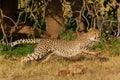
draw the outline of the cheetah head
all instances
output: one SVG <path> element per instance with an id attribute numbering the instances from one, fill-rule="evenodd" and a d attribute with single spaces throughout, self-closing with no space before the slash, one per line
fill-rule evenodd
<path id="1" fill-rule="evenodd" d="M 100 40 L 100 31 L 96 29 L 89 29 L 88 34 L 87 32 L 89 40 L 92 42 L 99 42 Z"/>

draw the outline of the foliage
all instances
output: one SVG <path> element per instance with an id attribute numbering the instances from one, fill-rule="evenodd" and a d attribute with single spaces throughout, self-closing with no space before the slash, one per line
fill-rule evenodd
<path id="1" fill-rule="evenodd" d="M 0 47 L 0 54 L 3 55 L 9 55 L 18 57 L 21 56 L 26 55 L 33 52 L 34 48 L 34 46 L 29 44 L 22 44 L 17 47 L 13 48 L 8 47 L 1 44 Z"/>
<path id="2" fill-rule="evenodd" d="M 24 22 L 27 23 L 35 27 L 37 27 L 41 28 L 43 26 L 44 22 L 43 21 L 44 19 L 43 20 L 40 18 L 44 18 L 44 16 L 43 12 L 44 14 L 43 10 L 44 12 L 43 8 L 44 10 L 44 2 L 45 4 L 44 0 L 39 0 L 41 1 L 35 0 L 19 0 L 19 2 L 18 9 L 23 10 L 19 12 L 19 14 L 22 13 L 22 16 L 20 16 L 22 21 L 26 21 Z"/>
<path id="3" fill-rule="evenodd" d="M 92 49 L 95 50 L 104 50 L 105 46 L 105 43 L 101 42 L 98 43 L 92 46 Z"/>
<path id="4" fill-rule="evenodd" d="M 67 24 L 68 29 L 72 29 L 70 30 L 74 31 L 76 30 L 76 27 L 77 25 L 75 20 L 71 21 L 70 20 Z"/>
<path id="5" fill-rule="evenodd" d="M 108 55 L 116 56 L 120 55 L 120 39 L 119 38 L 111 37 L 111 40 L 109 41 L 105 41 L 105 38 L 101 39 L 102 40 L 98 43 L 94 45 L 93 45 L 92 49 L 95 50 L 102 50 L 107 51 L 111 54 Z"/>
<path id="6" fill-rule="evenodd" d="M 67 40 L 73 40 L 75 38 L 73 34 L 74 33 L 73 30 L 68 30 L 67 32 L 63 32 L 65 31 L 63 30 L 60 35 L 60 39 Z"/>
<path id="7" fill-rule="evenodd" d="M 111 55 L 115 56 L 120 55 L 120 39 L 114 39 L 110 42 L 109 42 L 108 46 L 109 44 L 109 50 Z"/>
<path id="8" fill-rule="evenodd" d="M 84 21 L 88 22 L 87 23 L 87 27 L 89 28 L 92 27 L 97 28 L 95 27 L 99 28 L 102 28 L 103 31 L 109 31 L 109 34 L 111 34 L 111 33 L 115 35 L 119 34 L 117 24 L 118 26 L 117 19 L 117 11 L 118 7 L 117 9 L 118 4 L 116 0 L 89 0 L 85 1 L 83 0 L 83 5 L 79 5 L 84 9 L 80 9 L 82 10 L 78 12 L 80 12 L 83 14 L 79 15 L 79 17 L 83 17 Z M 48 2 L 43 0 L 33 0 L 27 1 L 29 0 L 23 1 L 25 0 L 19 0 L 19 4 L 18 9 L 23 9 L 25 15 L 23 15 L 24 20 L 26 20 L 30 22 L 32 26 L 41 28 L 41 29 L 45 30 L 45 10 L 47 5 L 49 4 L 49 0 L 48 1 Z M 59 1 L 62 3 L 63 15 L 64 19 L 64 23 L 70 26 L 75 30 L 76 28 L 76 26 L 72 24 L 69 24 L 70 22 L 74 20 L 74 19 L 71 18 L 75 15 L 72 14 L 77 12 L 72 12 L 77 10 L 77 9 L 72 11 L 71 7 L 76 5 L 70 5 L 75 3 L 73 2 L 72 4 L 71 0 L 63 0 L 65 1 L 61 0 Z M 76 24 L 75 22 L 74 22 L 75 25 Z M 85 16 L 80 16 L 83 15 Z M 85 2 L 85 6 L 84 4 Z M 71 29 L 70 27 L 69 29 Z M 72 20 L 69 20 L 70 19 Z"/>
<path id="9" fill-rule="evenodd" d="M 116 0 L 88 0 L 87 5 L 87 7 L 86 12 L 87 10 L 86 17 L 88 18 L 90 25 L 89 27 L 93 27 L 96 28 L 94 27 L 101 28 L 102 28 L 103 31 L 109 31 L 109 34 L 113 33 L 111 34 L 114 35 L 112 34 L 116 35 L 120 33 L 118 32 L 119 26 L 118 28 L 117 14 L 118 14 L 117 11 L 118 8 L 116 7 L 119 5 Z"/>

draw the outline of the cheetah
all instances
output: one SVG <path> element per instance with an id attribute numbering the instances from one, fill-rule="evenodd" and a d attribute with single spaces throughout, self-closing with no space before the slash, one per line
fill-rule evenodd
<path id="1" fill-rule="evenodd" d="M 26 63 L 34 60 L 36 61 L 39 60 L 44 61 L 48 60 L 50 56 L 54 54 L 60 56 L 69 58 L 77 55 L 78 54 L 85 53 L 93 55 L 94 55 L 98 54 L 90 50 L 90 47 L 95 43 L 93 42 L 98 42 L 100 39 L 100 31 L 97 29 L 89 29 L 88 32 L 84 33 L 82 33 L 78 36 L 77 37 L 76 39 L 68 41 L 64 40 L 52 39 L 22 39 L 6 44 L 8 46 L 14 47 L 15 45 L 27 43 L 37 43 L 37 44 L 36 48 L 35 48 L 33 53 L 29 54 L 28 55 L 21 58 L 22 63 Z"/>

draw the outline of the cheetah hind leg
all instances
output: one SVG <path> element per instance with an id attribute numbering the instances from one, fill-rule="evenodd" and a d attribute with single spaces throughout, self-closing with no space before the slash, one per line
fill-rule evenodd
<path id="1" fill-rule="evenodd" d="M 44 54 L 41 53 L 40 55 L 40 53 L 35 55 L 35 53 L 29 54 L 25 57 L 22 57 L 21 60 L 21 65 L 23 66 L 30 62 L 34 60 L 35 61 L 39 61 L 37 62 L 41 61 L 39 62 L 43 63 L 47 61 L 48 61 L 49 58 L 53 55 L 52 52 L 48 52 Z"/>
<path id="2" fill-rule="evenodd" d="M 34 57 L 36 56 L 33 57 L 34 53 L 30 54 L 26 55 L 28 56 L 21 57 L 21 66 L 25 66 L 29 63 L 34 60 L 37 60 L 38 58 L 38 56 Z"/>

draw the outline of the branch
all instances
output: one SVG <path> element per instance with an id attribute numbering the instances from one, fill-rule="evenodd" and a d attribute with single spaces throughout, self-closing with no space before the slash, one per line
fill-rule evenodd
<path id="1" fill-rule="evenodd" d="M 5 38 L 6 43 L 8 43 L 7 37 L 5 33 L 5 31 L 3 27 L 3 20 L 4 16 L 2 10 L 3 9 L 0 9 L 0 13 L 1 19 L 0 25 L 2 30 L 3 36 L 2 40 L 3 42 Z"/>
<path id="2" fill-rule="evenodd" d="M 118 27 L 117 38 L 120 34 L 120 4 L 117 6 L 119 6 L 117 10 L 117 16 L 118 24 L 117 29 Z"/>

